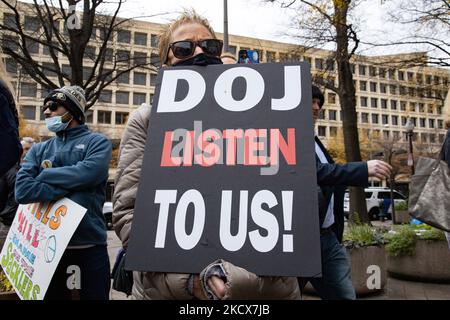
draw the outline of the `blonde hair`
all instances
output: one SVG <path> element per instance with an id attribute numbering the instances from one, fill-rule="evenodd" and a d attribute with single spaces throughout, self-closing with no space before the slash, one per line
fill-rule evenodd
<path id="1" fill-rule="evenodd" d="M 3 57 L 3 52 L 0 47 L 0 78 L 9 90 L 13 96 L 15 96 L 14 92 L 15 92 L 14 88 L 11 82 L 11 78 L 9 74 L 8 74 L 6 70 L 6 66 L 5 57 Z"/>
<path id="2" fill-rule="evenodd" d="M 177 18 L 170 23 L 164 26 L 163 30 L 159 36 L 159 42 L 158 47 L 161 64 L 168 64 L 167 60 L 169 47 L 170 42 L 173 34 L 176 29 L 185 24 L 196 23 L 205 27 L 211 34 L 212 38 L 217 39 L 214 31 L 210 25 L 207 19 L 202 17 L 196 13 L 194 9 L 189 9 L 191 10 L 186 10 Z"/>
<path id="3" fill-rule="evenodd" d="M 447 129 L 450 129 L 450 88 L 447 93 L 446 99 L 445 99 L 444 103 L 444 107 L 443 111 L 444 115 L 444 121 Z"/>

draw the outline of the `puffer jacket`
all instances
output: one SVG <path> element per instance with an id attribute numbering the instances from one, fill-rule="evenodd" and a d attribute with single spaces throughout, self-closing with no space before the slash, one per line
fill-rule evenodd
<path id="1" fill-rule="evenodd" d="M 113 222 L 116 233 L 121 240 L 124 247 L 128 246 L 130 231 L 133 219 L 134 209 L 147 135 L 151 108 L 147 106 L 142 106 L 134 112 L 130 118 L 122 138 L 119 153 L 119 161 L 115 181 L 115 189 L 113 197 Z M 224 299 L 300 299 L 300 293 L 296 277 L 261 277 L 223 260 L 218 260 L 213 262 L 200 273 L 203 291 L 205 290 L 207 281 L 206 276 L 212 268 L 221 267 L 226 277 L 226 290 Z M 132 293 L 135 299 L 195 299 L 188 291 L 188 284 L 189 274 L 145 272 L 133 272 L 134 283 Z"/>

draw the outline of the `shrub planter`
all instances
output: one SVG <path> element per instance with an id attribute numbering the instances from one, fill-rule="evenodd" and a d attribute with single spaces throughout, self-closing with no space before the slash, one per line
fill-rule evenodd
<path id="1" fill-rule="evenodd" d="M 367 246 L 361 247 L 346 249 L 351 262 L 351 274 L 353 286 L 358 297 L 375 294 L 382 292 L 385 287 L 387 279 L 387 264 L 385 251 L 383 247 L 379 246 Z M 304 289 L 305 293 L 317 294 L 309 282 Z M 378 271 L 380 276 L 379 280 L 379 286 L 376 287 L 372 286 L 378 284 L 371 281 Z"/>
<path id="2" fill-rule="evenodd" d="M 372 294 L 380 293 L 385 287 L 387 279 L 387 264 L 385 251 L 383 247 L 377 246 L 368 246 L 357 248 L 347 249 L 351 262 L 352 274 L 352 282 L 357 296 L 371 295 Z M 379 280 L 375 278 L 379 273 Z"/>
<path id="3" fill-rule="evenodd" d="M 388 273 L 393 277 L 414 281 L 435 282 L 443 282 L 450 283 L 450 252 L 447 241 L 437 240 L 433 241 L 420 239 L 416 241 L 415 254 L 411 255 L 402 255 L 394 257 L 388 255 Z"/>
<path id="4" fill-rule="evenodd" d="M 409 223 L 412 218 L 409 214 L 409 211 L 407 210 L 396 210 L 395 213 L 395 220 L 396 224 L 404 224 Z"/>

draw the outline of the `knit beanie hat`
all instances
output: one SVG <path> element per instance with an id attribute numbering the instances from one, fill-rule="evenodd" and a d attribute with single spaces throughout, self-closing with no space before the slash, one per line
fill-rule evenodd
<path id="1" fill-rule="evenodd" d="M 312 86 L 312 97 L 313 99 L 316 98 L 320 100 L 319 106 L 321 109 L 324 103 L 324 96 L 320 89 L 317 86 L 313 85 Z"/>
<path id="2" fill-rule="evenodd" d="M 48 101 L 54 101 L 64 106 L 77 121 L 82 125 L 85 121 L 85 115 L 84 113 L 86 104 L 85 93 L 84 89 L 78 86 L 74 85 L 75 86 L 65 86 L 61 88 L 51 91 L 44 100 L 44 104 Z"/>

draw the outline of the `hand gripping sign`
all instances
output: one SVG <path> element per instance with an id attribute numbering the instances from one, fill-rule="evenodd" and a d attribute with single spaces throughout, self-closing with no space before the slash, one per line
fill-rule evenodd
<path id="1" fill-rule="evenodd" d="M 126 266 L 129 270 L 164 272 L 197 273 L 216 259 L 222 258 L 259 275 L 278 276 L 318 276 L 321 271 L 313 124 L 312 119 L 310 70 L 306 63 L 293 64 L 217 65 L 194 67 L 164 68 L 159 72 L 137 196 Z"/>
<path id="2" fill-rule="evenodd" d="M 55 202 L 35 203 L 24 205 L 19 205 L 17 212 L 0 255 L 0 264 L 19 297 L 24 300 L 42 300 L 44 297 L 57 266 L 73 234 L 84 216 L 86 209 L 69 199 L 64 198 Z"/>

